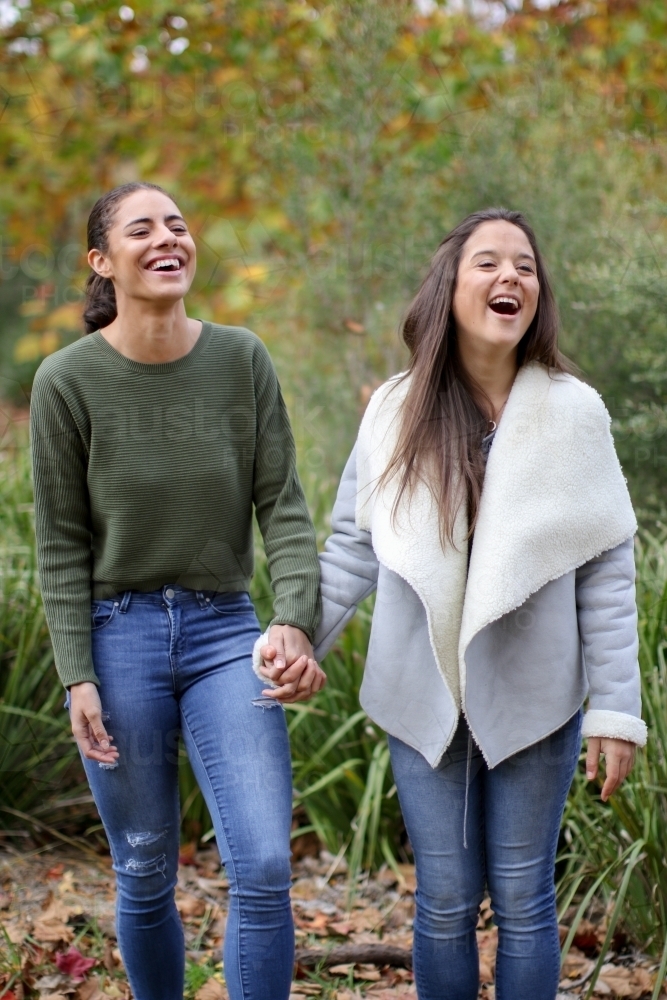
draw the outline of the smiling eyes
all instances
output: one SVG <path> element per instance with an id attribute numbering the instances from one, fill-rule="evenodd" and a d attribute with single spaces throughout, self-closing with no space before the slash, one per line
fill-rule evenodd
<path id="1" fill-rule="evenodd" d="M 171 232 L 178 235 L 185 234 L 187 233 L 187 229 L 185 225 L 178 223 L 179 224 L 174 224 L 169 227 Z M 146 227 L 141 227 L 141 228 L 130 232 L 130 237 L 144 237 L 150 235 L 150 230 Z"/>
<path id="2" fill-rule="evenodd" d="M 526 274 L 534 274 L 535 272 L 533 265 L 527 262 L 523 262 L 517 265 L 517 270 Z M 478 263 L 478 267 L 488 269 L 497 266 L 496 262 L 492 260 L 484 260 Z"/>

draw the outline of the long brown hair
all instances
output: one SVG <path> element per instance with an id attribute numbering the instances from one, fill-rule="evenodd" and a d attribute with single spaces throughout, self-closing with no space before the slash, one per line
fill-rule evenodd
<path id="1" fill-rule="evenodd" d="M 108 251 L 108 235 L 113 223 L 118 205 L 129 195 L 139 190 L 156 190 L 170 197 L 166 191 L 158 185 L 146 182 L 130 182 L 114 188 L 98 199 L 89 215 L 87 229 L 87 250 L 96 249 L 105 255 Z M 86 282 L 83 317 L 86 333 L 91 333 L 110 324 L 117 317 L 117 306 L 114 286 L 111 280 L 91 271 Z"/>
<path id="2" fill-rule="evenodd" d="M 552 372 L 570 372 L 574 369 L 558 349 L 559 316 L 545 264 L 532 228 L 521 213 L 501 208 L 490 208 L 470 214 L 443 239 L 432 259 L 429 271 L 408 310 L 402 325 L 402 336 L 412 355 L 406 376 L 410 382 L 401 410 L 397 442 L 392 458 L 379 481 L 379 487 L 395 476 L 399 476 L 399 485 L 394 506 L 394 514 L 403 495 L 410 495 L 418 480 L 425 482 L 432 491 L 440 513 L 441 542 L 454 544 L 453 529 L 458 510 L 465 499 L 468 509 L 469 537 L 473 534 L 478 513 L 485 470 L 480 445 L 491 415 L 490 400 L 462 365 L 458 352 L 452 305 L 463 247 L 477 227 L 488 221 L 504 221 L 519 227 L 528 238 L 535 257 L 539 291 L 536 314 L 518 346 L 518 365 L 538 360 Z"/>

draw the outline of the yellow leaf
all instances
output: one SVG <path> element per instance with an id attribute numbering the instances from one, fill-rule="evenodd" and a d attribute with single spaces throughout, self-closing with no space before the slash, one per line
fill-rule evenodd
<path id="1" fill-rule="evenodd" d="M 28 334 L 18 339 L 14 346 L 13 356 L 15 361 L 19 364 L 38 360 L 42 356 L 41 351 L 41 337 L 35 334 Z"/>

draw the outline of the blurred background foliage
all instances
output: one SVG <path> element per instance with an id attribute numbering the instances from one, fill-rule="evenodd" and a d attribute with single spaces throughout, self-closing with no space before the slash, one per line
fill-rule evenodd
<path id="1" fill-rule="evenodd" d="M 199 269 L 188 307 L 192 316 L 250 326 L 265 340 L 277 364 L 295 429 L 301 473 L 321 541 L 325 538 L 336 482 L 371 390 L 406 362 L 396 330 L 438 241 L 466 212 L 493 204 L 524 210 L 534 224 L 550 265 L 563 320 L 563 347 L 603 396 L 612 414 L 617 443 L 643 527 L 639 558 L 643 677 L 652 741 L 624 792 L 604 807 L 579 776 L 568 804 L 559 872 L 563 907 L 593 888 L 592 900 L 625 907 L 624 920 L 635 939 L 660 953 L 665 937 L 664 813 L 667 749 L 665 490 L 667 483 L 667 289 L 667 9 L 662 0 L 335 0 L 215 0 L 197 3 L 0 0 L 0 309 L 0 398 L 2 405 L 0 480 L 0 826 L 4 842 L 20 846 L 21 837 L 77 837 L 96 847 L 103 839 L 68 733 L 36 582 L 24 413 L 34 373 L 42 358 L 80 335 L 86 217 L 95 198 L 113 185 L 138 178 L 159 182 L 175 195 L 198 241 Z M 313 703 L 288 709 L 294 757 L 295 838 L 316 837 L 333 853 L 345 852 L 353 872 L 409 858 L 383 736 L 357 707 L 371 608 L 363 608 L 325 662 L 330 684 Z M 211 825 L 186 762 L 181 770 L 184 838 L 206 837 Z M 271 592 L 261 550 L 253 593 L 261 619 L 270 618 Z M 628 864 L 637 865 L 625 891 L 618 893 Z"/>

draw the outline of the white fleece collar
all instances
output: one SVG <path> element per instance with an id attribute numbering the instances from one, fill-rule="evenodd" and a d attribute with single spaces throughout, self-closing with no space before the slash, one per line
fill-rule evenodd
<path id="1" fill-rule="evenodd" d="M 396 478 L 380 491 L 376 486 L 393 453 L 401 407 L 410 379 L 392 379 L 375 392 L 361 424 L 357 453 L 358 492 L 356 510 L 356 526 L 372 533 L 373 546 L 379 561 L 405 579 L 418 594 L 426 610 L 430 640 L 438 667 L 458 707 L 465 705 L 465 653 L 473 637 L 487 625 L 520 606 L 540 588 L 633 536 L 637 526 L 627 487 L 615 451 L 610 429 L 610 418 L 598 393 L 570 375 L 550 375 L 544 365 L 534 362 L 519 369 L 490 451 L 470 562 L 467 574 L 467 513 L 461 509 L 454 529 L 455 547 L 441 548 L 437 507 L 426 484 L 418 484 L 410 499 L 403 498 L 394 523 L 391 514 L 397 487 Z"/>

